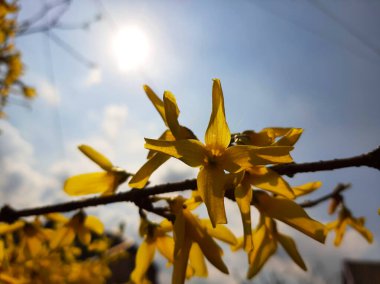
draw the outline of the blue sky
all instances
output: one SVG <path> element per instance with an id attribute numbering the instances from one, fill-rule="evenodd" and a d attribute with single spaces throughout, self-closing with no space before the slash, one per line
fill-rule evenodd
<path id="1" fill-rule="evenodd" d="M 61 20 L 66 23 L 77 23 L 90 19 L 98 13 L 103 13 L 103 20 L 95 24 L 87 31 L 55 31 L 56 34 L 97 65 L 97 69 L 89 69 L 68 54 L 42 33 L 18 38 L 16 43 L 23 55 L 26 65 L 25 80 L 37 87 L 39 97 L 25 107 L 12 103 L 7 107 L 8 119 L 1 122 L 0 150 L 2 201 L 19 206 L 34 206 L 68 199 L 62 192 L 62 181 L 70 175 L 97 169 L 77 151 L 76 145 L 84 143 L 99 149 L 116 164 L 134 172 L 144 161 L 143 137 L 156 138 L 164 129 L 164 125 L 143 92 L 142 84 L 147 83 L 158 93 L 169 90 L 175 94 L 181 111 L 180 122 L 192 129 L 202 139 L 210 116 L 212 78 L 221 78 L 225 98 L 227 119 L 232 132 L 275 126 L 303 127 L 305 131 L 292 154 L 296 162 L 303 162 L 351 156 L 372 150 L 380 144 L 380 115 L 378 111 L 380 103 L 380 2 L 374 1 L 185 1 L 104 1 L 102 6 L 98 1 L 75 1 Z M 367 216 L 367 225 L 376 235 L 375 243 L 370 247 L 354 233 L 349 233 L 347 242 L 339 253 L 330 244 L 323 248 L 311 249 L 312 245 L 296 233 L 306 254 L 305 259 L 313 260 L 317 250 L 343 257 L 373 258 L 380 255 L 379 241 L 380 231 L 377 209 L 380 205 L 380 174 L 374 170 L 363 168 L 330 172 L 298 175 L 289 182 L 297 184 L 311 180 L 320 180 L 325 184 L 313 197 L 328 193 L 339 182 L 352 183 L 352 189 L 345 194 L 346 202 L 356 216 Z M 135 25 L 143 29 L 149 39 L 151 52 L 146 63 L 137 70 L 120 72 L 110 44 L 117 30 L 127 25 Z M 136 209 L 131 206 L 117 205 L 110 209 L 102 208 L 90 211 L 102 215 L 114 226 L 121 221 L 127 222 L 127 234 L 136 234 L 133 229 L 137 224 L 136 216 Z M 153 182 L 160 182 L 195 177 L 194 171 L 183 167 L 179 162 L 173 161 L 153 176 Z M 38 1 L 21 1 L 20 18 L 27 18 L 39 9 Z M 326 212 L 326 204 L 309 211 L 315 218 L 326 221 L 331 219 Z M 230 221 L 240 231 L 239 215 Z"/>

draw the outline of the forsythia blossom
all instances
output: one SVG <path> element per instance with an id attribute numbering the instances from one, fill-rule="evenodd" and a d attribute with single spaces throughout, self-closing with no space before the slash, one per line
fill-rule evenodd
<path id="1" fill-rule="evenodd" d="M 113 165 L 107 158 L 88 145 L 82 145 L 78 147 L 80 151 L 104 170 L 105 172 L 88 173 L 74 176 L 66 180 L 64 187 L 65 192 L 70 195 L 83 195 L 90 194 L 101 193 L 105 195 L 113 194 L 117 189 L 119 185 L 126 181 L 130 174 L 118 167 Z"/>
<path id="2" fill-rule="evenodd" d="M 179 159 L 191 167 L 200 167 L 197 179 L 198 190 L 201 197 L 207 208 L 211 222 L 214 226 L 227 223 L 224 205 L 224 199 L 226 176 L 226 171 L 232 173 L 237 173 L 256 165 L 262 165 L 292 162 L 289 152 L 294 148 L 290 146 L 276 146 L 260 147 L 249 145 L 239 145 L 229 147 L 231 140 L 231 135 L 225 117 L 224 100 L 220 81 L 216 78 L 213 83 L 212 100 L 212 111 L 208 127 L 205 136 L 205 144 L 195 139 L 178 140 L 174 141 L 146 139 L 145 148 L 163 153 Z"/>

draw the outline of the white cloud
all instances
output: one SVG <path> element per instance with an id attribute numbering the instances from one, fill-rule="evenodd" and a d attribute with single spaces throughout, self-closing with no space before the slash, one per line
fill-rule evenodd
<path id="1" fill-rule="evenodd" d="M 4 203 L 9 204 L 17 209 L 21 208 L 41 205 L 41 203 L 56 201 L 62 198 L 63 194 L 60 190 L 61 184 L 57 179 L 49 175 L 38 170 L 36 166 L 37 159 L 34 155 L 32 145 L 25 141 L 17 129 L 7 122 L 1 121 L 2 134 L 0 136 L 0 164 L 1 168 L 0 177 L 0 200 Z"/>
<path id="2" fill-rule="evenodd" d="M 57 88 L 50 83 L 50 82 L 45 79 L 40 78 L 36 80 L 36 87 L 38 95 L 38 97 L 45 101 L 48 105 L 52 106 L 56 106 L 60 104 L 60 96 Z"/>
<path id="3" fill-rule="evenodd" d="M 87 76 L 84 81 L 85 85 L 87 86 L 91 86 L 99 84 L 102 80 L 102 73 L 100 69 L 98 68 L 92 68 L 87 75 Z"/>
<path id="4" fill-rule="evenodd" d="M 177 182 L 182 181 L 186 179 L 191 179 L 196 177 L 198 169 L 189 167 L 182 162 L 174 158 L 171 158 L 161 167 L 152 175 L 151 182 L 153 184 L 159 184 L 171 182 Z"/>

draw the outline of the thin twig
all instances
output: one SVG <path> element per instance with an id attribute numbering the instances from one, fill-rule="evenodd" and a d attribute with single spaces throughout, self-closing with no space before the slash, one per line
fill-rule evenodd
<path id="1" fill-rule="evenodd" d="M 336 196 L 340 194 L 351 187 L 351 184 L 343 184 L 339 183 L 334 190 L 330 193 L 318 198 L 314 200 L 307 200 L 299 204 L 301 206 L 304 208 L 307 208 L 315 206 Z"/>
<path id="2" fill-rule="evenodd" d="M 28 19 L 21 22 L 18 26 L 18 30 L 16 35 L 17 37 L 40 32 L 46 31 L 53 28 L 59 21 L 60 19 L 67 10 L 71 4 L 71 0 L 64 0 L 60 1 L 57 1 L 53 3 L 49 3 L 44 5 L 40 10 Z M 36 27 L 34 25 L 43 20 L 46 20 L 50 12 L 60 7 L 63 9 L 51 20 L 45 22 L 41 25 Z"/>
<path id="3" fill-rule="evenodd" d="M 77 50 L 67 43 L 54 33 L 50 31 L 51 32 L 45 34 L 60 47 L 70 55 L 78 61 L 85 65 L 86 67 L 91 68 L 95 68 L 96 64 L 88 59 L 80 53 Z"/>

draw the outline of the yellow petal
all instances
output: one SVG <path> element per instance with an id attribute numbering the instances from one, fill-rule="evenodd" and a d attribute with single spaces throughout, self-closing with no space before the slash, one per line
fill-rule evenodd
<path id="1" fill-rule="evenodd" d="M 202 165 L 205 161 L 207 153 L 202 143 L 198 141 L 193 139 L 173 141 L 166 141 L 149 139 L 145 138 L 145 148 L 157 151 L 171 156 L 179 159 L 188 165 L 192 167 L 198 167 Z"/>
<path id="2" fill-rule="evenodd" d="M 42 243 L 40 239 L 35 236 L 30 236 L 32 237 L 25 237 L 26 241 L 26 247 L 29 253 L 32 258 L 36 257 L 40 252 L 42 248 Z"/>
<path id="3" fill-rule="evenodd" d="M 302 269 L 306 271 L 307 269 L 305 264 L 302 258 L 297 249 L 296 242 L 295 244 L 294 240 L 290 237 L 282 234 L 278 234 L 277 237 L 278 240 L 282 246 L 295 263 Z"/>
<path id="4" fill-rule="evenodd" d="M 364 222 L 362 223 L 359 221 L 351 220 L 350 225 L 358 232 L 370 243 L 374 242 L 373 241 L 373 235 L 368 229 L 364 227 Z"/>
<path id="5" fill-rule="evenodd" d="M 11 224 L 5 223 L 0 223 L 0 235 L 6 234 L 7 233 L 11 233 L 15 231 L 24 227 L 25 223 L 24 221 L 19 220 Z"/>
<path id="6" fill-rule="evenodd" d="M 22 279 L 20 279 L 20 277 L 15 278 L 10 276 L 10 275 L 3 273 L 1 273 L 0 276 L 0 283 L 9 284 L 22 284 L 26 283 L 26 281 Z"/>
<path id="7" fill-rule="evenodd" d="M 79 226 L 78 225 L 77 234 L 78 237 L 80 242 L 84 245 L 89 245 L 91 241 L 91 233 L 87 228 L 83 226 L 83 224 Z"/>
<path id="8" fill-rule="evenodd" d="M 178 255 L 174 255 L 174 263 L 172 275 L 172 284 L 181 284 L 185 282 L 187 267 L 189 256 L 189 254 L 192 242 L 189 238 L 185 238 L 181 248 L 179 251 Z M 174 245 L 177 246 L 177 243 Z"/>
<path id="9" fill-rule="evenodd" d="M 336 228 L 340 222 L 337 220 L 330 222 L 325 225 L 325 230 L 328 231 L 329 231 Z"/>
<path id="10" fill-rule="evenodd" d="M 279 137 L 283 136 L 291 130 L 293 128 L 285 127 L 266 127 L 268 128 L 264 128 L 259 132 L 269 133 L 266 135 L 268 135 L 274 138 L 275 139 Z"/>
<path id="11" fill-rule="evenodd" d="M 238 145 L 227 148 L 221 158 L 221 163 L 222 161 L 224 169 L 230 172 L 238 172 L 256 165 L 262 165 L 282 163 L 289 163 L 293 161 L 289 153 L 293 148 L 288 146 L 277 146 L 259 147 L 247 145 Z"/>
<path id="12" fill-rule="evenodd" d="M 178 214 L 176 214 L 176 218 L 174 224 L 173 230 L 175 243 L 174 252 L 174 257 L 175 257 L 179 254 L 182 247 L 184 247 L 187 232 L 186 231 L 185 219 L 182 211 Z"/>
<path id="13" fill-rule="evenodd" d="M 165 115 L 164 105 L 163 102 L 156 94 L 148 85 L 144 85 L 144 90 L 146 94 L 158 112 L 162 118 L 165 124 L 167 125 Z"/>
<path id="14" fill-rule="evenodd" d="M 334 245 L 337 246 L 339 246 L 341 243 L 343 239 L 344 235 L 346 231 L 347 223 L 348 219 L 343 219 L 345 220 L 341 220 L 341 221 L 338 226 L 338 227 L 335 228 L 336 236 L 334 241 Z"/>
<path id="15" fill-rule="evenodd" d="M 236 251 L 241 249 L 244 248 L 244 236 L 240 237 L 237 238 L 237 243 L 235 245 L 231 245 L 230 247 L 231 251 L 235 252 Z"/>
<path id="16" fill-rule="evenodd" d="M 63 214 L 59 213 L 51 213 L 44 215 L 48 220 L 58 223 L 66 223 L 68 222 L 68 218 L 66 218 Z"/>
<path id="17" fill-rule="evenodd" d="M 230 143 L 231 137 L 229 129 L 226 121 L 224 105 L 224 100 L 220 80 L 215 78 L 213 82 L 212 99 L 212 111 L 208 127 L 205 136 L 205 143 L 209 149 L 213 149 L 217 151 L 222 151 L 227 148 Z"/>
<path id="18" fill-rule="evenodd" d="M 273 144 L 275 146 L 292 146 L 297 142 L 301 135 L 303 131 L 303 129 L 301 128 L 292 128 L 288 130 L 285 135 L 278 140 L 278 141 Z"/>
<path id="19" fill-rule="evenodd" d="M 171 263 L 173 263 L 174 259 L 174 248 L 175 244 L 173 238 L 165 235 L 163 236 L 157 237 L 156 242 L 157 249 L 158 249 L 161 254 L 162 255 Z"/>
<path id="20" fill-rule="evenodd" d="M 315 182 L 310 182 L 305 184 L 293 187 L 293 191 L 296 197 L 302 196 L 310 193 L 314 191 L 322 186 L 322 182 L 318 181 L 313 181 Z"/>
<path id="21" fill-rule="evenodd" d="M 104 226 L 103 224 L 97 217 L 93 216 L 86 216 L 86 218 L 84 224 L 85 227 L 97 234 L 100 235 L 104 233 Z"/>
<path id="22" fill-rule="evenodd" d="M 153 260 L 155 252 L 155 243 L 151 241 L 145 240 L 144 240 L 139 247 L 136 254 L 135 261 L 135 267 L 131 274 L 131 280 L 135 282 L 136 283 L 141 283 L 143 280 L 148 269 L 150 265 Z"/>
<path id="23" fill-rule="evenodd" d="M 176 139 L 181 139 L 181 127 L 178 121 L 179 111 L 174 95 L 170 92 L 169 91 L 165 91 L 164 96 L 164 105 L 166 121 L 169 128 Z"/>
<path id="24" fill-rule="evenodd" d="M 211 221 L 214 227 L 218 224 L 223 224 L 227 223 L 224 204 L 224 195 L 225 191 L 224 186 L 224 182 L 225 176 L 224 171 L 212 165 L 201 168 L 198 175 L 197 180 L 197 184 L 199 193 L 201 197 L 207 208 L 208 213 Z"/>
<path id="25" fill-rule="evenodd" d="M 2 264 L 5 256 L 5 251 L 4 242 L 1 238 L 0 241 L 0 261 Z"/>
<path id="26" fill-rule="evenodd" d="M 226 174 L 226 178 L 225 185 L 226 190 L 235 188 L 238 184 L 240 184 L 243 179 L 244 175 L 245 175 L 245 171 L 241 171 L 237 173 L 230 173 Z"/>
<path id="27" fill-rule="evenodd" d="M 64 186 L 64 190 L 68 195 L 72 195 L 74 196 L 101 193 L 115 189 L 116 177 L 113 173 L 101 172 L 97 173 L 90 173 L 74 176 L 66 180 Z"/>
<path id="28" fill-rule="evenodd" d="M 252 234 L 252 230 L 251 213 L 250 209 L 252 196 L 252 191 L 250 186 L 251 185 L 244 181 L 235 188 L 235 198 L 239 208 L 242 220 L 243 225 L 244 237 L 244 247 L 245 251 L 249 252 L 253 249 Z"/>
<path id="29" fill-rule="evenodd" d="M 193 242 L 190 251 L 189 258 L 191 267 L 194 269 L 194 275 L 200 277 L 207 277 L 208 275 L 207 267 L 205 261 L 203 254 L 198 244 Z"/>
<path id="30" fill-rule="evenodd" d="M 283 222 L 314 239 L 322 243 L 324 243 L 326 236 L 325 229 L 324 225 L 317 221 L 309 217 L 303 208 L 293 201 L 287 199 L 281 198 L 274 198 L 262 192 L 254 192 L 254 200 L 258 202 L 255 205 L 258 209 L 261 212 L 272 218 L 279 220 Z"/>
<path id="31" fill-rule="evenodd" d="M 184 202 L 184 205 L 186 205 L 187 209 L 191 210 L 191 211 L 197 208 L 203 201 L 200 195 L 198 190 L 193 190 L 192 193 L 192 197 L 188 199 Z"/>
<path id="32" fill-rule="evenodd" d="M 164 131 L 162 135 L 158 138 L 158 140 L 173 141 L 175 141 L 176 140 L 174 136 L 173 135 L 170 130 L 165 130 L 167 131 Z M 151 149 L 148 153 L 147 158 L 148 159 L 152 158 L 157 152 L 152 150 Z"/>
<path id="33" fill-rule="evenodd" d="M 170 156 L 161 153 L 157 153 L 152 157 L 137 171 L 129 182 L 129 186 L 133 188 L 144 188 L 148 181 L 152 173 L 170 158 Z"/>
<path id="34" fill-rule="evenodd" d="M 201 219 L 200 221 L 202 225 L 206 230 L 207 233 L 212 237 L 220 240 L 228 244 L 232 245 L 236 245 L 237 241 L 236 237 L 235 236 L 227 227 L 221 224 L 217 225 L 214 229 L 211 222 L 209 219 Z"/>
<path id="35" fill-rule="evenodd" d="M 277 244 L 270 235 L 265 225 L 261 225 L 255 232 L 253 239 L 253 244 L 254 248 L 249 255 L 249 260 L 250 264 L 249 269 L 247 274 L 247 278 L 250 279 L 254 277 L 261 269 L 269 258 L 270 256 L 274 254 L 277 248 Z"/>
<path id="36" fill-rule="evenodd" d="M 53 233 L 51 238 L 50 241 L 50 247 L 53 249 L 70 245 L 74 240 L 75 238 L 75 233 L 72 227 L 70 226 L 64 226 L 60 228 L 59 228 Z"/>
<path id="37" fill-rule="evenodd" d="M 201 249 L 205 257 L 217 268 L 223 273 L 228 274 L 228 270 L 221 257 L 223 253 L 222 249 L 220 248 L 207 232 L 201 225 L 198 219 L 191 214 L 189 210 L 185 209 L 183 211 L 186 221 L 186 234 L 190 237 L 196 242 L 197 242 Z"/>
<path id="38" fill-rule="evenodd" d="M 163 233 L 165 233 L 169 232 L 173 230 L 173 226 L 172 222 L 168 221 L 170 220 L 164 219 L 159 225 L 158 229 Z"/>
<path id="39" fill-rule="evenodd" d="M 289 185 L 280 175 L 270 169 L 263 167 L 255 167 L 246 171 L 250 172 L 247 176 L 250 183 L 254 186 L 261 189 L 266 190 L 271 192 L 291 199 L 295 197 L 291 187 Z"/>
<path id="40" fill-rule="evenodd" d="M 244 139 L 244 143 L 243 144 L 263 147 L 264 146 L 269 146 L 273 143 L 275 138 L 274 135 L 269 135 L 273 132 L 272 130 L 268 131 L 266 128 L 258 133 L 252 130 L 248 130 L 241 133 L 248 139 Z"/>
<path id="41" fill-rule="evenodd" d="M 104 156 L 91 147 L 87 145 L 82 145 L 78 146 L 79 150 L 84 154 L 90 159 L 97 164 L 103 169 L 106 171 L 111 171 L 113 166 L 111 162 Z"/>
<path id="42" fill-rule="evenodd" d="M 110 240 L 108 239 L 98 239 L 96 240 L 95 240 L 87 247 L 89 251 L 100 252 L 104 252 L 108 249 L 109 249 L 110 244 Z"/>

